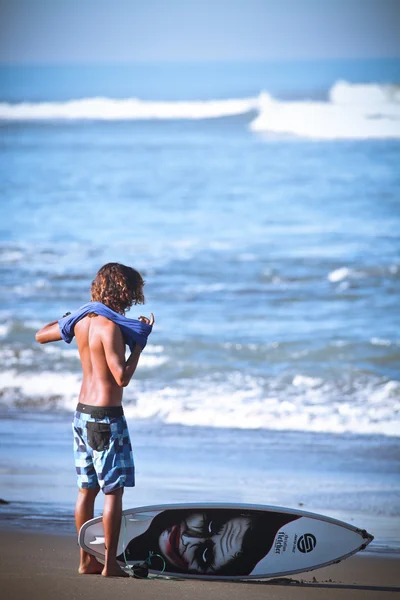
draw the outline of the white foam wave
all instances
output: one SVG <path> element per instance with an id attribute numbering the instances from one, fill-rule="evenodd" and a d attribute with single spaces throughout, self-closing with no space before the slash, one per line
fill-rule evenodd
<path id="1" fill-rule="evenodd" d="M 328 274 L 328 280 L 332 282 L 338 282 L 342 281 L 350 276 L 351 272 L 351 270 L 347 267 L 341 267 L 332 271 Z"/>
<path id="2" fill-rule="evenodd" d="M 305 387 L 314 388 L 320 386 L 323 382 L 323 380 L 319 378 L 315 378 L 307 376 L 301 375 L 296 375 L 293 379 L 293 383 L 292 381 L 293 386 L 298 387 L 304 386 Z"/>
<path id="3" fill-rule="evenodd" d="M 23 252 L 19 250 L 5 249 L 0 249 L 0 261 L 4 264 L 9 263 L 13 263 L 21 261 L 24 257 L 24 256 Z"/>
<path id="4" fill-rule="evenodd" d="M 212 119 L 240 115 L 256 111 L 258 115 L 249 126 L 254 131 L 318 139 L 400 138 L 400 87 L 393 85 L 365 84 L 353 84 L 338 80 L 331 88 L 327 102 L 320 102 L 309 100 L 287 102 L 275 99 L 267 92 L 263 92 L 257 97 L 199 101 L 146 101 L 135 98 L 119 99 L 96 97 L 63 102 L 23 103 L 0 103 L 0 120 L 22 121 L 37 120 L 96 120 L 109 121 L 132 120 L 191 120 Z M 10 255 L 9 260 L 16 260 L 16 256 Z"/>
<path id="5" fill-rule="evenodd" d="M 167 362 L 169 360 L 164 356 L 159 355 L 163 352 L 163 346 L 148 345 L 145 352 L 140 356 L 140 368 L 146 368 L 148 369 L 157 367 Z M 60 357 L 74 359 L 79 359 L 79 350 L 75 347 L 65 347 L 65 345 L 47 345 L 40 347 L 36 350 L 55 357 L 55 358 Z M 13 352 L 5 349 L 4 352 L 0 350 L 0 359 L 5 359 L 9 356 L 14 356 Z M 33 356 L 33 351 L 29 349 L 29 356 Z M 18 352 L 18 360 L 21 360 L 21 352 Z M 25 353 L 28 352 L 26 349 Z"/>
<path id="6" fill-rule="evenodd" d="M 95 120 L 161 120 L 184 119 L 193 120 L 217 118 L 244 114 L 257 108 L 257 98 L 198 101 L 164 102 L 144 101 L 134 98 L 130 99 L 86 98 L 79 100 L 73 100 L 65 102 L 23 103 L 16 104 L 0 103 L 0 119 L 7 120 Z"/>
<path id="7" fill-rule="evenodd" d="M 392 343 L 390 340 L 383 338 L 372 337 L 370 341 L 372 345 L 374 345 L 388 347 L 392 345 Z"/>
<path id="8" fill-rule="evenodd" d="M 166 363 L 168 359 L 164 357 L 151 354 L 147 353 L 142 354 L 140 358 L 139 369 L 143 368 L 150 369 L 157 367 Z"/>
<path id="9" fill-rule="evenodd" d="M 358 280 L 368 278 L 392 278 L 397 275 L 397 270 L 396 265 L 385 266 L 377 265 L 369 265 L 362 268 L 352 268 L 345 266 L 341 266 L 329 272 L 327 276 L 328 280 L 333 283 L 342 283 L 348 280 Z"/>
<path id="10" fill-rule="evenodd" d="M 6 338 L 11 329 L 12 325 L 11 323 L 7 322 L 5 323 L 1 323 L 0 326 L 0 339 Z"/>
<path id="11" fill-rule="evenodd" d="M 269 381 L 235 372 L 221 380 L 199 378 L 176 382 L 161 387 L 150 378 L 138 379 L 125 392 L 125 413 L 128 418 L 157 420 L 163 423 L 224 428 L 291 430 L 336 433 L 374 434 L 398 436 L 400 429 L 400 382 L 373 378 L 358 378 L 353 381 L 328 381 L 300 373 L 289 379 L 279 378 Z M 0 401 L 3 407 L 24 406 L 29 410 L 30 406 L 72 411 L 77 401 L 81 377 L 72 373 L 56 373 L 48 371 L 37 373 L 18 373 L 14 370 L 8 370 L 0 375 Z"/>
<path id="12" fill-rule="evenodd" d="M 43 371 L 39 373 L 31 373 L 18 374 L 16 370 L 11 369 L 0 373 L 0 388 L 2 391 L 2 400 L 9 404 L 14 405 L 14 399 L 20 400 L 21 396 L 28 404 L 30 399 L 34 401 L 37 400 L 45 400 L 55 398 L 59 398 L 63 404 L 77 398 L 81 383 L 79 374 L 67 373 L 57 373 L 49 371 Z"/>
<path id="13" fill-rule="evenodd" d="M 331 89 L 329 95 L 330 102 L 337 105 L 347 106 L 352 105 L 374 105 L 393 104 L 400 103 L 400 88 L 395 85 L 363 84 L 350 84 L 344 81 L 338 81 Z"/>
<path id="14" fill-rule="evenodd" d="M 210 389 L 198 389 L 195 395 L 176 387 L 170 387 L 157 390 L 143 390 L 134 406 L 128 405 L 125 410 L 127 417 L 135 419 L 157 419 L 164 423 L 225 428 L 267 429 L 343 433 L 399 435 L 400 382 L 390 381 L 379 385 L 371 384 L 358 391 L 358 398 L 349 397 L 345 400 L 334 393 L 329 385 L 315 385 L 304 378 L 308 384 L 265 395 L 254 380 L 246 389 L 227 390 L 222 386 L 214 386 Z"/>
<path id="15" fill-rule="evenodd" d="M 57 357 L 73 358 L 78 359 L 80 358 L 78 349 L 75 347 L 69 347 L 65 348 L 64 346 L 58 345 L 45 345 L 37 349 L 43 352 L 43 353 Z"/>
<path id="16" fill-rule="evenodd" d="M 400 138 L 400 89 L 396 86 L 387 86 L 372 84 L 364 85 L 352 84 L 345 82 L 338 82 L 331 88 L 328 102 L 303 101 L 291 102 L 283 102 L 275 100 L 267 93 L 262 94 L 259 99 L 259 114 L 250 126 L 253 131 L 292 135 L 316 139 L 357 139 L 380 138 Z"/>
<path id="17" fill-rule="evenodd" d="M 29 367 L 33 364 L 34 358 L 34 351 L 30 348 L 19 349 L 19 348 L 2 347 L 0 350 L 0 360 L 3 367 L 13 367 L 18 366 Z"/>

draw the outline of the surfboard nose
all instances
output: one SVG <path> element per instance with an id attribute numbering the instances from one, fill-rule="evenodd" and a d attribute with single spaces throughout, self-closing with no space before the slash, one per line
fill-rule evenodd
<path id="1" fill-rule="evenodd" d="M 362 550 L 366 548 L 368 544 L 372 542 L 374 540 L 374 536 L 368 532 L 364 529 L 363 530 L 359 530 L 361 537 L 362 535 L 363 540 L 365 540 L 363 545 L 361 546 L 360 550 Z"/>

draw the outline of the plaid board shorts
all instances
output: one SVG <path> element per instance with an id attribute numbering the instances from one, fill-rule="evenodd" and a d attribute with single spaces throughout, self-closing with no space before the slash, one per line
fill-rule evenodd
<path id="1" fill-rule="evenodd" d="M 133 487 L 135 483 L 134 463 L 131 444 L 128 430 L 122 407 L 100 407 L 78 403 L 72 425 L 74 437 L 74 453 L 78 487 L 84 489 L 100 487 L 105 494 L 109 493 L 121 487 Z"/>

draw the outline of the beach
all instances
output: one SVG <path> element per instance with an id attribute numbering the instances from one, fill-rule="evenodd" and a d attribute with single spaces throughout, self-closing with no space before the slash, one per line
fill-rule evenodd
<path id="1" fill-rule="evenodd" d="M 30 415 L 25 411 L 17 415 L 2 415 L 0 422 L 0 468 L 2 472 L 1 496 L 10 503 L 0 505 L 1 538 L 0 579 L 8 597 L 17 599 L 91 598 L 99 600 L 115 593 L 122 598 L 138 594 L 142 599 L 175 598 L 257 599 L 267 597 L 285 600 L 310 597 L 321 598 L 391 598 L 395 593 L 387 590 L 399 585 L 398 569 L 400 557 L 395 478 L 397 441 L 390 437 L 361 437 L 285 432 L 222 429 L 160 425 L 129 420 L 137 469 L 137 487 L 125 489 L 124 508 L 157 503 L 186 502 L 246 502 L 287 506 L 329 515 L 368 530 L 375 538 L 366 550 L 336 565 L 303 574 L 297 574 L 274 583 L 268 580 L 244 583 L 155 580 L 106 581 L 100 576 L 79 576 L 77 572 L 78 549 L 73 520 L 74 501 L 77 493 L 72 459 L 69 415 Z M 14 463 L 10 465 L 8 447 L 14 439 Z M 101 514 L 103 500 L 100 494 L 94 514 Z"/>
<path id="2" fill-rule="evenodd" d="M 136 594 L 145 600 L 175 598 L 257 599 L 266 597 L 285 600 L 308 598 L 387 598 L 395 597 L 394 587 L 399 586 L 398 572 L 400 564 L 398 520 L 396 516 L 394 473 L 398 461 L 387 457 L 396 454 L 396 440 L 386 437 L 368 438 L 368 459 L 363 455 L 366 445 L 366 437 L 296 434 L 289 432 L 232 431 L 207 428 L 192 428 L 129 422 L 137 467 L 137 487 L 124 490 L 124 508 L 159 503 L 204 501 L 247 502 L 284 505 L 333 516 L 368 530 L 376 537 L 366 550 L 335 565 L 307 573 L 296 574 L 279 581 L 262 580 L 245 583 L 160 580 L 105 580 L 100 576 L 81 576 L 77 574 L 78 549 L 73 520 L 73 504 L 77 492 L 70 452 L 69 416 L 39 418 L 25 412 L 17 418 L 3 415 L 1 432 L 3 443 L 0 447 L 0 467 L 3 473 L 1 493 L 8 493 L 9 504 L 1 505 L 1 582 L 10 599 L 88 598 L 105 599 L 112 593 L 124 599 Z M 8 463 L 7 441 L 18 440 L 13 468 Z M 95 515 L 101 514 L 103 500 L 99 495 Z M 44 463 L 50 445 L 54 450 Z M 317 457 L 324 459 L 319 469 Z M 206 460 L 203 449 L 208 448 Z"/>
<path id="3" fill-rule="evenodd" d="M 140 580 L 131 578 L 127 579 L 105 578 L 99 575 L 82 576 L 77 573 L 78 548 L 75 536 L 50 533 L 2 529 L 1 534 L 0 559 L 0 572 L 2 592 L 5 598 L 16 600 L 74 600 L 80 598 L 91 600 L 107 600 L 110 596 L 125 599 L 134 597 L 146 600 L 178 600 L 190 597 L 194 600 L 209 598 L 220 600 L 257 600 L 263 598 L 274 600 L 298 600 L 313 598 L 357 600 L 362 599 L 380 600 L 396 598 L 400 592 L 399 579 L 400 556 L 357 555 L 338 564 L 311 572 L 277 580 L 258 580 L 243 582 L 216 582 L 163 578 Z"/>

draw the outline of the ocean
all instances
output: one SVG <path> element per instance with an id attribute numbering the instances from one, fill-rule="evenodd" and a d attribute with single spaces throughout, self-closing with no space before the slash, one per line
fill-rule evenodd
<path id="1" fill-rule="evenodd" d="M 400 60 L 272 63 L 32 67 L 0 67 L 0 329 L 2 369 L 0 375 L 0 447 L 1 497 L 11 502 L 0 509 L 6 519 L 46 520 L 57 515 L 68 524 L 75 494 L 70 427 L 71 414 L 79 393 L 80 367 L 76 345 L 62 343 L 40 346 L 33 337 L 38 328 L 87 302 L 92 278 L 103 263 L 117 261 L 138 268 L 145 278 L 146 306 L 133 307 L 128 316 L 154 313 L 157 322 L 132 383 L 125 391 L 124 405 L 132 433 L 138 472 L 137 487 L 125 495 L 125 505 L 205 500 L 255 502 L 305 508 L 370 527 L 377 539 L 375 548 L 399 548 L 400 320 L 398 296 L 400 289 Z"/>

